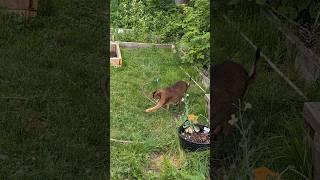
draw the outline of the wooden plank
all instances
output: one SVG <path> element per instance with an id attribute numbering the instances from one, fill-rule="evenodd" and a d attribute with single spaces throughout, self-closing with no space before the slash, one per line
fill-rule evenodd
<path id="1" fill-rule="evenodd" d="M 304 104 L 303 113 L 305 121 L 312 127 L 314 131 L 319 133 L 320 135 L 320 102 L 305 102 Z"/>
<path id="2" fill-rule="evenodd" d="M 320 136 L 319 131 L 317 134 L 316 132 L 314 137 L 313 144 L 313 176 L 315 180 L 320 178 Z"/>
<path id="3" fill-rule="evenodd" d="M 29 1 L 31 0 L 0 0 L 0 5 L 12 10 L 28 10 L 29 8 Z"/>
<path id="4" fill-rule="evenodd" d="M 289 50 L 294 53 L 295 66 L 300 72 L 303 76 L 306 81 L 315 81 L 319 79 L 320 77 L 320 57 L 316 54 L 310 49 L 306 47 L 304 43 L 286 27 L 282 25 L 281 21 L 273 12 L 264 10 L 262 12 L 265 17 L 278 28 L 278 30 L 284 34 L 287 39 L 288 46 L 294 49 Z"/>
<path id="5" fill-rule="evenodd" d="M 173 49 L 174 47 L 174 45 L 170 44 L 160 44 L 150 43 L 146 43 L 130 42 L 118 42 L 120 47 L 129 48 L 150 48 L 154 47 L 159 48 L 164 48 Z"/>
<path id="6" fill-rule="evenodd" d="M 22 10 L 8 10 L 8 11 L 22 16 L 31 17 L 35 17 L 37 15 L 37 11 Z"/>
<path id="7" fill-rule="evenodd" d="M 30 0 L 30 3 L 29 10 L 32 10 L 37 11 L 38 7 L 39 0 Z"/>
<path id="8" fill-rule="evenodd" d="M 201 74 L 202 79 L 202 83 L 207 90 L 210 86 L 210 79 L 206 76 L 203 74 Z"/>
<path id="9" fill-rule="evenodd" d="M 0 6 L 2 6 L 8 9 L 9 12 L 11 12 L 24 16 L 30 16 L 32 17 L 37 15 L 38 4 L 38 0 L 0 0 Z"/>
<path id="10" fill-rule="evenodd" d="M 116 57 L 110 57 L 110 64 L 113 66 L 117 67 L 121 67 L 122 65 L 122 57 L 119 44 L 114 42 L 110 42 L 110 55 L 112 51 L 115 51 L 116 53 Z"/>
<path id="11" fill-rule="evenodd" d="M 37 10 L 38 6 L 38 0 L 0 0 L 0 6 L 3 6 L 11 10 Z"/>
<path id="12" fill-rule="evenodd" d="M 208 112 L 208 116 L 209 122 L 208 120 L 210 126 L 210 94 L 205 94 L 205 99 L 207 103 Z"/>
<path id="13" fill-rule="evenodd" d="M 307 128 L 312 128 L 310 129 L 306 129 L 312 131 L 311 136 L 309 139 L 310 144 L 311 142 L 313 161 L 313 175 L 315 179 L 319 178 L 320 176 L 320 102 L 305 102 L 304 104 L 303 113 L 306 124 L 308 124 Z"/>

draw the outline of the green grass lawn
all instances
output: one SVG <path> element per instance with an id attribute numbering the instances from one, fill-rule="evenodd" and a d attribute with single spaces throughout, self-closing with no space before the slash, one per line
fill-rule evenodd
<path id="1" fill-rule="evenodd" d="M 134 142 L 127 144 L 111 141 L 111 173 L 112 179 L 190 179 L 193 177 L 199 179 L 205 179 L 209 173 L 209 151 L 197 152 L 189 153 L 184 151 L 180 148 L 177 129 L 182 122 L 173 119 L 172 112 L 175 110 L 173 106 L 169 112 L 162 109 L 152 113 L 144 113 L 145 109 L 154 105 L 153 103 L 146 98 L 144 94 L 149 95 L 155 90 L 161 87 L 167 87 L 179 80 L 189 80 L 180 67 L 180 60 L 169 50 L 149 48 L 151 49 L 122 49 L 121 51 L 125 65 L 120 68 L 115 68 L 111 67 L 111 83 L 110 87 L 111 115 L 111 121 L 110 130 L 111 138 L 122 140 L 129 140 Z M 200 89 L 191 83 L 191 88 L 187 91 L 190 95 L 191 113 L 207 115 L 204 97 L 204 95 Z M 196 78 L 196 73 L 192 67 L 188 66 L 183 66 L 192 76 Z M 202 118 L 201 123 L 207 123 Z M 154 81 L 159 78 L 159 83 Z"/>
<path id="2" fill-rule="evenodd" d="M 106 145 L 104 140 L 105 134 L 106 114 L 105 105 L 100 87 L 100 81 L 105 74 L 106 46 L 104 28 L 105 24 L 103 14 L 104 1 L 100 0 L 93 2 L 86 0 L 59 0 L 51 1 L 43 0 L 40 5 L 39 16 L 28 20 L 20 17 L 7 15 L 3 10 L 0 14 L 0 155 L 0 179 L 103 179 L 105 171 L 104 165 Z"/>

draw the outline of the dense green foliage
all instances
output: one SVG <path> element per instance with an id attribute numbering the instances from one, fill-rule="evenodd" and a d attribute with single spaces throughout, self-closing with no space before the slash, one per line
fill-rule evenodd
<path id="1" fill-rule="evenodd" d="M 319 3 L 314 2 L 316 1 L 308 0 L 286 0 L 278 1 L 280 0 L 276 1 L 272 1 L 272 3 L 269 3 L 269 5 L 276 9 L 281 13 L 285 15 L 294 20 L 300 18 L 299 16 L 303 16 L 301 14 L 302 11 L 306 11 L 310 16 L 311 19 L 315 19 L 319 12 L 319 7 L 320 9 Z"/>
<path id="2" fill-rule="evenodd" d="M 236 5 L 246 1 L 251 1 L 254 3 L 265 6 L 269 7 L 286 17 L 301 24 L 311 23 L 308 25 L 316 25 L 318 22 L 320 14 L 320 5 L 317 1 L 311 0 L 275 0 L 271 1 L 263 0 L 254 0 L 256 1 L 248 0 L 243 0 L 245 1 L 237 0 L 231 0 L 228 2 L 226 2 L 230 5 Z M 311 28 L 311 26 L 308 27 Z"/>
<path id="3" fill-rule="evenodd" d="M 158 0 L 148 0 L 144 1 L 140 0 L 114 0 L 111 4 L 112 10 L 111 21 L 111 28 L 118 28 L 131 29 L 118 33 L 114 30 L 113 32 L 116 36 L 116 40 L 143 42 L 168 43 L 175 43 L 179 49 L 179 53 L 184 61 L 193 63 L 194 62 L 205 64 L 209 62 L 209 44 L 210 34 L 209 36 L 210 21 L 209 0 L 204 0 L 190 1 L 188 5 L 177 5 L 171 0 L 162 1 Z"/>

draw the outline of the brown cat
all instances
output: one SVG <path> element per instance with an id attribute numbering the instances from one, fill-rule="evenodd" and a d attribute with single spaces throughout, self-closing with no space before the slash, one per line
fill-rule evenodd
<path id="1" fill-rule="evenodd" d="M 250 74 L 248 74 L 246 70 L 241 65 L 231 61 L 226 61 L 221 64 L 219 64 L 212 68 L 210 74 L 212 81 L 211 90 L 213 97 L 211 102 L 212 112 L 211 116 L 214 127 L 212 133 L 214 138 L 222 132 L 226 135 L 228 134 L 230 126 L 228 122 L 231 118 L 232 114 L 237 112 L 238 105 L 239 101 L 244 94 L 250 81 L 255 78 L 257 61 L 260 57 L 260 50 L 257 48 L 256 53 L 255 61 Z"/>
<path id="2" fill-rule="evenodd" d="M 177 81 L 173 86 L 163 89 L 158 90 L 153 92 L 152 94 L 154 99 L 158 99 L 158 100 L 157 104 L 153 107 L 146 109 L 145 112 L 152 112 L 162 107 L 166 106 L 167 110 L 171 104 L 179 103 L 180 104 L 182 99 L 184 96 L 189 86 L 189 84 L 183 81 Z"/>

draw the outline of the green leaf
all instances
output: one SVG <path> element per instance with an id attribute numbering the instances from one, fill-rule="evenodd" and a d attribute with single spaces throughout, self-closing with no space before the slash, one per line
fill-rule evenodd
<path id="1" fill-rule="evenodd" d="M 200 130 L 201 129 L 197 126 L 194 126 L 193 128 L 195 132 L 199 132 Z"/>
<path id="2" fill-rule="evenodd" d="M 256 3 L 262 5 L 264 5 L 266 2 L 266 0 L 256 0 Z"/>
<path id="3" fill-rule="evenodd" d="M 191 126 L 189 125 L 191 124 L 183 124 L 183 128 L 185 129 Z"/>

